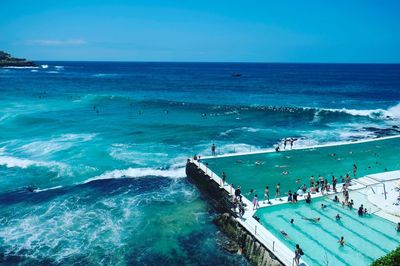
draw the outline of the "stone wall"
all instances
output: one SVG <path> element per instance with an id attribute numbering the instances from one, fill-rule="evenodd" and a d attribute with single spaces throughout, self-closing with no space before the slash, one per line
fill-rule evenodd
<path id="1" fill-rule="evenodd" d="M 219 187 L 219 185 L 194 164 L 189 161 L 186 166 L 186 174 L 190 182 L 196 185 L 199 189 L 207 198 L 208 202 L 220 213 L 214 220 L 214 222 L 229 239 L 229 243 L 225 243 L 224 248 L 230 252 L 243 254 L 248 260 L 252 264 L 256 266 L 274 266 L 283 265 L 278 259 L 234 218 L 238 217 L 232 210 L 233 205 L 227 192 Z"/>

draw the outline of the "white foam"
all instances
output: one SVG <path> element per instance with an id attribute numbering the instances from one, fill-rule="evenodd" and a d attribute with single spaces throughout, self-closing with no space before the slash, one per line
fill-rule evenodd
<path id="1" fill-rule="evenodd" d="M 219 149 L 217 146 L 217 152 L 220 153 L 230 153 L 234 152 L 235 153 L 250 152 L 260 150 L 260 147 L 243 143 L 240 143 L 236 144 L 228 144 L 222 145 Z M 205 153 L 210 153 L 210 152 L 209 148 Z"/>
<path id="2" fill-rule="evenodd" d="M 23 145 L 15 150 L 19 151 L 24 154 L 28 154 L 36 158 L 47 156 L 53 153 L 68 149 L 79 143 L 90 141 L 97 135 L 94 133 L 90 134 L 63 134 L 59 136 L 52 138 L 48 140 L 42 140 L 34 141 L 30 143 Z"/>
<path id="3" fill-rule="evenodd" d="M 41 189 L 37 189 L 33 192 L 41 192 L 57 189 L 62 188 L 62 186 L 56 186 L 54 187 L 47 188 Z"/>
<path id="4" fill-rule="evenodd" d="M 392 119 L 399 119 L 400 117 L 400 103 L 396 105 L 387 109 L 388 110 L 382 109 L 349 109 L 345 108 L 339 109 L 319 109 L 333 112 L 341 112 L 349 114 L 355 116 L 366 116 L 371 118 Z"/>
<path id="5" fill-rule="evenodd" d="M 83 183 L 87 183 L 96 180 L 110 179 L 127 178 L 135 178 L 149 176 L 156 176 L 172 178 L 182 178 L 186 176 L 184 167 L 179 168 L 164 169 L 144 168 L 130 168 L 119 170 L 108 171 L 101 175 L 88 179 Z"/>
<path id="6" fill-rule="evenodd" d="M 68 168 L 67 167 L 67 165 L 59 162 L 50 162 L 38 161 L 20 158 L 9 156 L 0 156 L 0 165 L 3 165 L 9 168 L 15 167 L 22 168 L 27 168 L 32 166 L 45 167 L 51 168 L 56 167 L 62 169 Z"/>
<path id="7" fill-rule="evenodd" d="M 104 77 L 114 77 L 119 75 L 119 74 L 103 73 L 97 73 L 99 74 L 94 74 L 91 76 L 96 77 L 101 77 L 99 78 Z"/>
<path id="8" fill-rule="evenodd" d="M 45 64 L 40 66 L 44 69 L 47 69 L 49 66 Z"/>
<path id="9" fill-rule="evenodd" d="M 54 66 L 54 68 L 57 68 L 55 69 L 60 70 L 64 69 L 64 66 Z"/>
<path id="10" fill-rule="evenodd" d="M 8 67 L 4 67 L 2 68 L 17 69 L 36 69 L 39 67 L 33 66 L 6 66 Z"/>
<path id="11" fill-rule="evenodd" d="M 134 149 L 138 147 L 131 147 L 130 145 L 122 144 L 113 144 L 110 151 L 110 156 L 115 159 L 118 160 L 143 166 L 149 165 L 149 163 L 155 164 L 159 164 L 166 160 L 164 158 L 168 158 L 168 154 L 160 152 L 145 152 Z"/>

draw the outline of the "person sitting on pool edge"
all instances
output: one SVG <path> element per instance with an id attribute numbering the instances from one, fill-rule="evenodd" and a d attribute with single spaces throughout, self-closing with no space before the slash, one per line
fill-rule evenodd
<path id="1" fill-rule="evenodd" d="M 359 216 L 363 216 L 364 212 L 364 208 L 362 203 L 358 210 L 358 214 Z"/>

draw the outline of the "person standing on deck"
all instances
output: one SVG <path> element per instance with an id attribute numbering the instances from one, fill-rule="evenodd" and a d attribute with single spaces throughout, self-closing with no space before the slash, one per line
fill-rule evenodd
<path id="1" fill-rule="evenodd" d="M 257 194 L 255 194 L 255 195 L 252 202 L 253 202 L 253 210 L 257 210 L 257 209 L 259 206 Z"/>
<path id="2" fill-rule="evenodd" d="M 337 178 L 336 180 L 335 176 L 332 176 L 332 180 L 333 190 L 335 194 L 337 191 L 336 187 L 337 183 Z"/>
<path id="3" fill-rule="evenodd" d="M 214 143 L 213 143 L 211 147 L 212 156 L 215 156 L 217 154 L 215 153 L 216 147 Z"/>
<path id="4" fill-rule="evenodd" d="M 264 205 L 265 203 L 265 199 L 267 199 L 267 203 L 270 204 L 271 204 L 270 199 L 270 197 L 269 186 L 267 186 L 265 187 L 264 196 Z"/>
<path id="5" fill-rule="evenodd" d="M 304 256 L 304 254 L 303 250 L 299 247 L 299 244 L 296 244 L 295 252 L 295 256 L 294 261 L 295 261 L 295 265 L 298 266 L 300 265 L 300 259 L 303 254 Z"/>
<path id="6" fill-rule="evenodd" d="M 356 177 L 357 171 L 357 167 L 356 164 L 353 164 L 353 175 L 355 179 Z"/>
<path id="7" fill-rule="evenodd" d="M 223 185 L 225 185 L 226 180 L 226 176 L 225 172 L 222 172 L 222 177 Z"/>
<path id="8" fill-rule="evenodd" d="M 275 196 L 277 199 L 278 197 L 281 202 L 282 200 L 280 197 L 280 183 L 278 183 L 276 187 L 276 192 Z"/>
<path id="9" fill-rule="evenodd" d="M 310 187 L 313 187 L 314 185 L 314 178 L 313 174 L 310 178 Z"/>

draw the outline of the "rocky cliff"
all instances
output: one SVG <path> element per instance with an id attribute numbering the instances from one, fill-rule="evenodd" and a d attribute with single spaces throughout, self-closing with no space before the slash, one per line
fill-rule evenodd
<path id="1" fill-rule="evenodd" d="M 9 54 L 3 51 L 0 51 L 0 67 L 11 67 L 9 66 L 16 67 L 32 67 L 37 66 L 34 62 L 30 61 L 28 61 L 25 59 L 21 58 L 17 58 L 13 57 Z"/>

